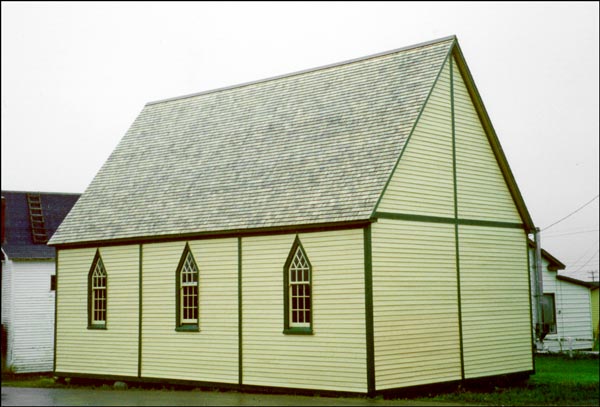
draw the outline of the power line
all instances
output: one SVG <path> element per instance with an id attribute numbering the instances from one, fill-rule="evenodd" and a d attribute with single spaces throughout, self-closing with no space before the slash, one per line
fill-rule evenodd
<path id="1" fill-rule="evenodd" d="M 552 234 L 545 236 L 544 235 L 544 239 L 552 238 L 557 237 L 570 235 L 581 234 L 587 233 L 596 232 L 600 231 L 599 229 L 594 229 L 592 230 L 587 230 L 576 232 L 565 233 L 559 234 Z"/>
<path id="2" fill-rule="evenodd" d="M 596 222 L 597 223 L 593 223 L 587 224 L 583 226 L 579 226 L 563 228 L 558 228 L 558 229 L 554 231 L 549 232 L 544 236 L 560 233 L 576 232 L 584 230 L 589 230 L 589 228 L 596 228 L 600 227 L 600 224 Z"/>
<path id="3" fill-rule="evenodd" d="M 576 264 L 587 254 L 589 249 L 593 249 L 600 241 L 600 239 L 597 239 L 594 243 L 585 250 L 581 256 L 577 258 L 577 260 L 570 262 L 572 265 Z"/>
<path id="4" fill-rule="evenodd" d="M 564 220 L 576 213 L 592 202 L 600 196 L 600 194 L 598 195 L 597 195 L 589 201 L 577 209 L 566 216 L 557 221 L 550 225 L 542 229 L 543 230 L 541 231 L 546 230 Z"/>
<path id="5" fill-rule="evenodd" d="M 577 272 L 582 269 L 598 254 L 600 250 L 598 250 L 578 269 L 573 272 Z"/>

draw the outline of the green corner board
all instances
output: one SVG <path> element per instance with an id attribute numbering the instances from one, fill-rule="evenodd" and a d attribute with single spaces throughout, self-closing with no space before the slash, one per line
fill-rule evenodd
<path id="1" fill-rule="evenodd" d="M 243 383 L 243 329 L 242 290 L 242 238 L 238 236 L 237 240 L 238 246 L 238 384 L 241 386 Z"/>
<path id="2" fill-rule="evenodd" d="M 372 262 L 372 239 L 371 226 L 369 225 L 364 228 L 364 263 L 365 271 L 364 275 L 365 295 L 365 312 L 366 334 L 366 356 L 367 378 L 367 390 L 369 395 L 373 395 L 376 391 L 375 370 L 374 332 L 373 291 Z"/>
<path id="3" fill-rule="evenodd" d="M 138 324 L 138 369 L 137 376 L 141 378 L 142 362 L 142 317 L 143 301 L 142 297 L 143 291 L 142 281 L 143 253 L 143 246 L 141 243 L 139 246 L 139 260 L 138 268 L 139 266 L 138 285 Z"/>

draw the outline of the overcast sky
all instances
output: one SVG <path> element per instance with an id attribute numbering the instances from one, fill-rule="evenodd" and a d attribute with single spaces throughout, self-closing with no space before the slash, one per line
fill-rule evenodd
<path id="1" fill-rule="evenodd" d="M 147 102 L 228 86 L 355 58 L 452 35 L 456 35 L 534 222 L 543 229 L 571 213 L 598 195 L 599 187 L 599 2 L 472 3 L 346 2 L 321 3 L 227 2 L 147 2 L 118 3 L 2 2 L 1 181 L 3 190 L 82 193 Z M 599 198 L 541 234 L 543 247 L 568 266 L 566 270 L 586 276 L 594 269 L 598 281 Z"/>

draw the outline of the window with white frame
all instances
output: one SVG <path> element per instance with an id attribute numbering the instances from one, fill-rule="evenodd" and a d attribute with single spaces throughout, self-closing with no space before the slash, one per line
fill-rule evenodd
<path id="1" fill-rule="evenodd" d="M 312 267 L 301 244 L 299 239 L 297 238 L 293 246 L 284 270 L 285 276 L 284 280 L 286 285 L 285 290 L 285 305 L 286 303 L 285 327 L 286 333 L 302 332 L 303 333 L 310 332 L 312 328 L 312 296 L 311 277 Z"/>
<path id="2" fill-rule="evenodd" d="M 199 302 L 199 271 L 189 247 L 186 246 L 177 272 L 178 294 L 178 317 L 177 326 L 180 328 L 198 328 Z"/>
<path id="3" fill-rule="evenodd" d="M 99 253 L 98 251 L 89 274 L 89 298 L 88 302 L 89 306 L 89 313 L 88 326 L 92 328 L 106 328 L 107 308 L 107 273 Z"/>

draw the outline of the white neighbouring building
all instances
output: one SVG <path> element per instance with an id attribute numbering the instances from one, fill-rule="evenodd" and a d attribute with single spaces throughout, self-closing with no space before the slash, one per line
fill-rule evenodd
<path id="1" fill-rule="evenodd" d="M 542 271 L 543 293 L 542 318 L 548 329 L 547 335 L 543 338 L 543 342 L 537 342 L 536 346 L 538 351 L 560 352 L 566 352 L 570 350 L 591 350 L 593 345 L 591 292 L 590 284 L 582 281 L 559 274 L 559 270 L 563 270 L 567 267 L 548 252 L 542 249 Z M 534 323 L 533 330 L 537 319 L 535 289 L 535 244 L 529 240 L 530 254 L 532 305 L 532 310 Z"/>
<path id="2" fill-rule="evenodd" d="M 2 191 L 2 352 L 3 368 L 18 373 L 40 372 L 51 371 L 53 367 L 54 343 L 55 273 L 55 249 L 46 245 L 48 240 L 78 199 L 79 194 Z"/>

